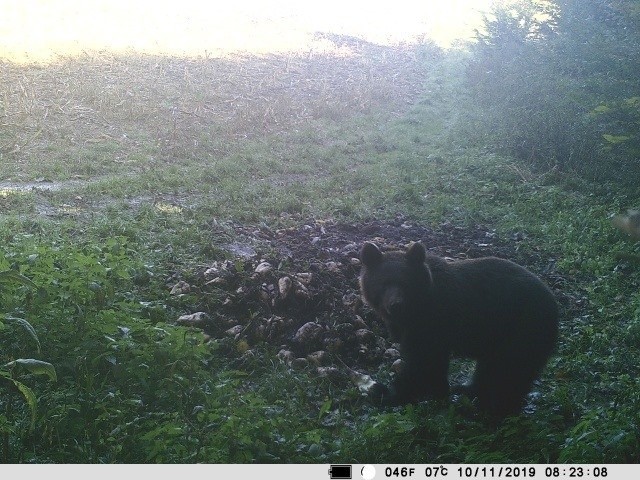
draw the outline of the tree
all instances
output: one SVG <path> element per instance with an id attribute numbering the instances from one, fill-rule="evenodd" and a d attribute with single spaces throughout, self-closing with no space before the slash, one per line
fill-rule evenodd
<path id="1" fill-rule="evenodd" d="M 640 79 L 637 74 L 640 68 L 640 2 L 636 0 L 559 0 L 555 2 L 528 0 L 500 3 L 485 20 L 485 29 L 478 33 L 474 59 L 469 68 L 470 85 L 486 118 L 485 123 L 498 147 L 538 165 L 554 165 L 565 168 L 585 168 L 592 171 L 613 173 L 609 162 L 624 162 L 626 166 L 635 166 L 640 154 Z"/>

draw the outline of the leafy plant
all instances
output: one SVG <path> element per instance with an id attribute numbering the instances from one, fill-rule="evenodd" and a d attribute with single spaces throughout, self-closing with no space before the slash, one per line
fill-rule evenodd
<path id="1" fill-rule="evenodd" d="M 22 395 L 31 413 L 31 419 L 28 430 L 33 430 L 36 421 L 37 407 L 37 398 L 34 392 L 24 383 L 17 379 L 20 370 L 25 370 L 29 373 L 36 375 L 44 375 L 53 381 L 57 380 L 55 369 L 52 364 L 44 361 L 30 358 L 17 358 L 0 366 L 0 377 L 3 381 Z M 31 324 L 24 319 L 11 316 L 4 316 L 4 323 L 0 318 L 0 331 L 5 329 L 7 323 L 16 324 L 27 332 L 36 345 L 36 350 L 40 354 L 41 346 L 37 333 Z M 5 407 L 4 421 L 0 428 L 0 433 L 3 438 L 3 450 L 2 455 L 5 463 L 9 460 L 9 436 L 13 431 L 6 422 L 10 415 L 12 406 L 9 400 Z M 28 278 L 13 270 L 0 271 L 0 284 L 17 283 L 37 289 L 36 285 Z M 0 289 L 0 299 L 6 294 Z"/>

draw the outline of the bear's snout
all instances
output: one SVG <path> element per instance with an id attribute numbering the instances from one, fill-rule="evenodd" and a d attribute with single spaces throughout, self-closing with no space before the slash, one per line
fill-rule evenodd
<path id="1" fill-rule="evenodd" d="M 384 294 L 382 305 L 384 311 L 388 316 L 393 317 L 397 317 L 402 315 L 404 310 L 405 304 L 404 294 L 400 288 L 396 287 L 391 287 L 386 290 Z"/>

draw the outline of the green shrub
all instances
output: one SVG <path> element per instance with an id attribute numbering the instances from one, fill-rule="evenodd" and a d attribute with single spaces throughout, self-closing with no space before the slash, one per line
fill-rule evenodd
<path id="1" fill-rule="evenodd" d="M 594 174 L 615 177 L 617 170 L 612 163 L 622 159 L 631 165 L 639 153 L 637 132 L 640 113 L 636 99 L 640 92 L 640 41 L 637 36 L 638 18 L 637 2 L 627 1 L 612 2 L 564 0 L 553 2 L 523 0 L 499 5 L 486 19 L 484 31 L 479 33 L 467 77 L 477 103 L 479 135 L 490 140 L 497 148 L 539 167 L 559 167 L 565 169 L 580 169 Z"/>

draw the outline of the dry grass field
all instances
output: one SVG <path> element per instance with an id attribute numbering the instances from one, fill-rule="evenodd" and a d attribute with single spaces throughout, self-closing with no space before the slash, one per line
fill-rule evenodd
<path id="1" fill-rule="evenodd" d="M 0 116 L 2 123 L 0 134 L 0 179 L 16 181 L 31 181 L 42 177 L 53 180 L 138 171 L 162 163 L 182 162 L 187 159 L 205 161 L 213 156 L 226 154 L 240 142 L 271 134 L 285 135 L 315 121 L 335 121 L 362 114 L 381 112 L 392 115 L 406 110 L 421 91 L 425 49 L 421 46 L 385 47 L 340 36 L 324 36 L 318 42 L 326 48 L 295 54 L 190 59 L 147 55 L 88 54 L 47 65 L 19 65 L 4 61 L 0 63 Z"/>

